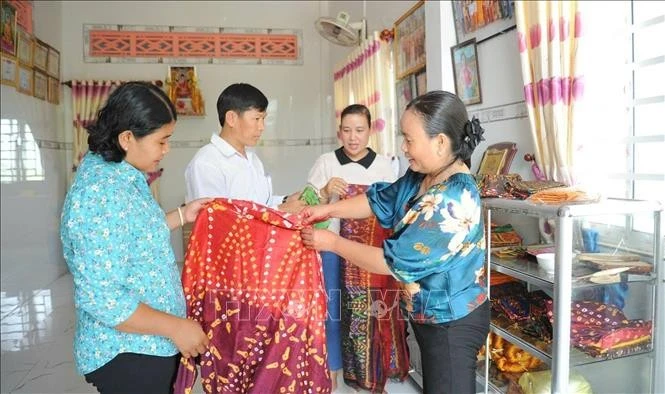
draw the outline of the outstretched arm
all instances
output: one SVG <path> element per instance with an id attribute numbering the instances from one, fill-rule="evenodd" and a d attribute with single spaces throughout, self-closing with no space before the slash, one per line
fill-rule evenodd
<path id="1" fill-rule="evenodd" d="M 367 271 L 379 274 L 390 275 L 391 273 L 386 262 L 382 248 L 371 246 L 346 239 L 327 230 L 319 230 L 311 228 L 306 228 L 300 231 L 303 243 L 306 247 L 321 251 L 330 251 L 338 255 L 357 266 Z"/>

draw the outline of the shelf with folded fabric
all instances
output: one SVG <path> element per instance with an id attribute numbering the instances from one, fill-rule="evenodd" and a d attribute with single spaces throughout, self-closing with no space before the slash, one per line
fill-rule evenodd
<path id="1" fill-rule="evenodd" d="M 491 331 L 520 347 L 524 349 L 548 365 L 552 364 L 552 353 L 551 342 L 525 333 L 521 328 L 520 324 L 512 321 L 502 316 L 493 316 L 491 320 Z M 653 346 L 653 342 L 649 340 L 638 344 L 618 348 L 594 355 L 588 354 L 581 350 L 575 347 L 571 347 L 570 354 L 571 362 L 571 366 L 579 366 L 623 357 L 644 356 L 649 356 Z"/>
<path id="2" fill-rule="evenodd" d="M 543 205 L 517 200 L 483 199 L 483 211 L 488 227 L 488 281 L 492 284 L 492 273 L 505 276 L 490 286 L 488 293 L 492 304 L 491 331 L 519 347 L 551 368 L 547 375 L 548 391 L 559 393 L 571 392 L 569 380 L 581 375 L 595 392 L 665 392 L 665 376 L 661 373 L 665 364 L 665 321 L 662 306 L 665 283 L 663 279 L 662 204 L 657 202 L 606 199 L 598 202 Z M 526 256 L 519 246 L 512 250 L 497 247 L 503 239 L 499 236 L 509 223 L 526 245 L 549 245 L 554 255 L 554 273 L 542 269 L 534 259 L 535 251 L 526 246 Z M 643 230 L 634 229 L 637 222 Z"/>
<path id="3" fill-rule="evenodd" d="M 493 270 L 506 274 L 528 283 L 539 287 L 550 293 L 553 289 L 555 280 L 554 273 L 550 273 L 540 268 L 534 260 L 528 257 L 506 258 L 500 258 L 492 255 L 491 260 Z M 598 283 L 593 282 L 594 277 L 592 275 L 598 272 L 587 265 L 577 261 L 574 259 L 572 265 L 572 286 L 574 289 L 608 285 L 608 282 Z M 636 282 L 649 282 L 653 283 L 656 279 L 655 273 L 637 274 L 633 274 L 628 271 L 619 274 L 615 283 Z M 596 278 L 601 278 L 601 276 L 596 276 Z"/>

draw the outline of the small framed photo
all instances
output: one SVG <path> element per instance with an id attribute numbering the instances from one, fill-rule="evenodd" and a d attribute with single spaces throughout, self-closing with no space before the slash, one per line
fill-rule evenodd
<path id="1" fill-rule="evenodd" d="M 47 98 L 48 90 L 48 76 L 40 71 L 36 70 L 33 70 L 34 78 L 33 85 L 34 83 L 34 94 L 33 92 L 34 97 L 44 100 L 48 99 Z"/>
<path id="2" fill-rule="evenodd" d="M 199 88 L 196 70 L 195 66 L 169 66 L 167 81 L 167 93 L 176 108 L 177 115 L 194 116 L 205 116 L 205 109 L 201 93 Z"/>
<path id="3" fill-rule="evenodd" d="M 44 72 L 47 72 L 48 52 L 48 45 L 41 41 L 35 38 L 33 41 L 33 67 L 34 67 Z"/>
<path id="4" fill-rule="evenodd" d="M 3 55 L 1 58 L 1 72 L 2 76 L 1 83 L 5 85 L 16 87 L 17 81 L 17 63 L 15 58 L 9 56 Z"/>
<path id="5" fill-rule="evenodd" d="M 18 64 L 18 69 L 17 90 L 22 93 L 32 96 L 33 94 L 33 71 L 31 67 L 23 66 L 25 65 Z"/>
<path id="6" fill-rule="evenodd" d="M 401 79 L 405 76 L 415 72 L 424 67 L 426 63 L 425 40 L 425 13 L 424 0 L 420 0 L 410 9 L 395 22 L 394 29 L 395 33 L 394 52 L 396 55 L 395 64 L 396 78 Z"/>
<path id="7" fill-rule="evenodd" d="M 482 102 L 481 90 L 479 76 L 476 43 L 475 38 L 454 46 L 451 49 L 451 55 L 453 63 L 453 68 L 456 91 L 457 95 L 466 105 L 477 104 Z"/>
<path id="8" fill-rule="evenodd" d="M 59 80 L 60 67 L 60 63 L 59 62 L 60 58 L 59 51 L 51 47 L 48 47 L 48 52 L 47 71 L 49 75 Z"/>
<path id="9" fill-rule="evenodd" d="M 48 102 L 50 103 L 58 105 L 60 96 L 60 83 L 59 79 L 48 77 L 48 94 L 47 92 Z"/>
<path id="10" fill-rule="evenodd" d="M 31 36 L 27 33 L 19 29 L 17 36 L 18 36 L 17 43 L 17 58 L 20 63 L 32 67 L 33 59 L 33 40 Z"/>
<path id="11" fill-rule="evenodd" d="M 1 51 L 12 56 L 16 56 L 17 22 L 17 11 L 14 6 L 6 1 L 1 1 L 1 13 L 0 36 L 0 43 Z"/>

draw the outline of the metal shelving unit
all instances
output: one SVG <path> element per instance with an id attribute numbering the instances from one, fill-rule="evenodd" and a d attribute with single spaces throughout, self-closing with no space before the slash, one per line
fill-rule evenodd
<path id="1" fill-rule="evenodd" d="M 573 271 L 573 225 L 575 219 L 603 215 L 653 214 L 654 220 L 653 247 L 651 254 L 654 266 L 651 275 L 622 275 L 622 279 L 631 285 L 638 283 L 650 286 L 653 306 L 652 348 L 622 357 L 647 357 L 651 359 L 651 369 L 650 384 L 652 393 L 665 393 L 665 319 L 664 306 L 665 270 L 663 263 L 662 205 L 656 202 L 610 199 L 595 203 L 563 205 L 537 205 L 527 201 L 496 199 L 485 199 L 483 203 L 489 224 L 493 212 L 508 215 L 523 215 L 539 218 L 554 218 L 556 230 L 555 237 L 555 271 L 553 275 L 545 273 L 536 264 L 525 259 L 505 260 L 492 257 L 488 232 L 487 271 L 495 270 L 542 289 L 551 295 L 554 302 L 554 313 L 553 338 L 551 344 L 540 343 L 497 319 L 493 318 L 491 330 L 545 362 L 552 370 L 552 393 L 563 393 L 567 391 L 570 367 L 597 363 L 608 360 L 612 357 L 592 357 L 572 347 L 570 335 L 571 323 L 570 318 L 556 318 L 570 315 L 573 290 L 599 285 L 573 280 L 585 272 Z M 485 386 L 487 392 L 505 392 L 504 388 L 491 384 L 487 384 L 484 376 L 489 364 L 489 355 L 485 355 L 487 364 L 478 369 L 478 382 Z M 634 376 L 625 376 L 628 380 Z"/>

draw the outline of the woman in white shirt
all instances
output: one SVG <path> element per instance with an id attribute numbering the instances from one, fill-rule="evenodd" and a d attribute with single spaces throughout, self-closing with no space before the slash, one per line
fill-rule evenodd
<path id="1" fill-rule="evenodd" d="M 326 333 L 329 365 L 334 391 L 338 371 L 343 368 L 344 381 L 350 386 L 381 393 L 388 377 L 404 379 L 408 372 L 408 357 L 404 321 L 400 319 L 397 302 L 398 283 L 391 276 L 371 274 L 329 252 L 322 252 L 324 280 L 328 298 L 328 317 L 326 323 Z M 364 105 L 353 104 L 345 108 L 341 116 L 341 124 L 337 135 L 344 146 L 334 151 L 323 154 L 317 159 L 308 176 L 308 182 L 318 189 L 323 204 L 365 192 L 368 186 L 376 182 L 393 182 L 397 178 L 390 158 L 376 153 L 367 146 L 371 130 L 371 114 Z M 342 221 L 332 218 L 328 230 L 354 239 L 373 244 L 382 242 L 390 234 L 376 223 L 376 217 L 367 219 Z M 380 346 L 369 346 L 379 342 Z"/>

